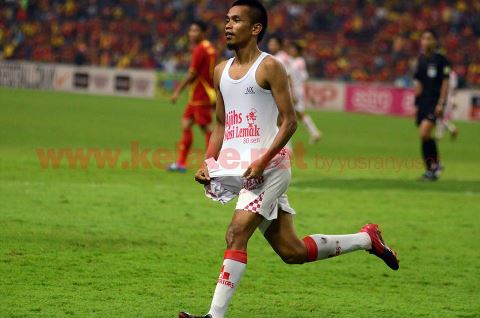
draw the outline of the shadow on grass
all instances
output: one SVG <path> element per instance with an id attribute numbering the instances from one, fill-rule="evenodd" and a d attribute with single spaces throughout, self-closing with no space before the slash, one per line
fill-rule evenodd
<path id="1" fill-rule="evenodd" d="M 475 195 L 480 195 L 480 180 L 441 180 L 434 182 L 428 182 L 416 180 L 401 179 L 359 178 L 344 179 L 340 178 L 311 178 L 292 181 L 290 188 L 303 190 L 328 189 L 357 190 L 395 190 L 439 192 L 464 193 Z"/>

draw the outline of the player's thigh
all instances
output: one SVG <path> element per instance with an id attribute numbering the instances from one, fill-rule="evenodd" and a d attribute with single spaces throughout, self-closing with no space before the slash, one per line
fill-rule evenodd
<path id="1" fill-rule="evenodd" d="M 421 120 L 419 127 L 419 135 L 422 140 L 426 140 L 430 138 L 431 138 L 432 132 L 435 126 L 435 122 L 427 118 L 425 118 Z"/>
<path id="2" fill-rule="evenodd" d="M 183 130 L 187 129 L 191 129 L 193 125 L 193 120 L 189 118 L 182 118 L 181 123 L 181 125 Z"/>
<path id="3" fill-rule="evenodd" d="M 227 230 L 226 237 L 227 244 L 230 244 L 234 242 L 239 240 L 243 242 L 248 240 L 262 222 L 265 219 L 259 214 L 244 210 L 236 210 L 229 225 Z"/>
<path id="4" fill-rule="evenodd" d="M 304 98 L 302 97 L 300 97 L 296 102 L 294 106 L 295 112 L 296 110 L 297 115 L 300 114 L 302 119 L 305 112 L 305 105 Z"/>
<path id="5" fill-rule="evenodd" d="M 280 210 L 277 219 L 273 220 L 267 230 L 265 231 L 264 236 L 269 243 L 278 255 L 282 256 L 299 254 L 304 253 L 305 247 L 301 239 L 297 235 L 294 226 L 293 219 L 293 215 Z"/>

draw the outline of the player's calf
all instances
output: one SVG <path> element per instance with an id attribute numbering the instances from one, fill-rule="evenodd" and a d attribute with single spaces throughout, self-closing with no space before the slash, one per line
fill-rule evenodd
<path id="1" fill-rule="evenodd" d="M 302 264 L 306 262 L 307 260 L 307 251 L 306 246 L 302 244 L 296 247 L 282 248 L 276 251 L 277 253 L 286 264 Z"/>

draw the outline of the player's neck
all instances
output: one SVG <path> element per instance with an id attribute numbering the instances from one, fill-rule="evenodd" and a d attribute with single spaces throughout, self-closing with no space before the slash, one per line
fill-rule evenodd
<path id="1" fill-rule="evenodd" d="M 252 44 L 251 42 L 250 44 L 242 48 L 239 48 L 235 50 L 235 62 L 238 64 L 242 65 L 246 65 L 250 64 L 257 59 L 261 52 L 258 47 L 256 43 Z"/>
<path id="2" fill-rule="evenodd" d="M 193 45 L 194 46 L 196 46 L 202 43 L 205 39 L 204 38 L 200 38 L 200 39 L 194 42 Z"/>

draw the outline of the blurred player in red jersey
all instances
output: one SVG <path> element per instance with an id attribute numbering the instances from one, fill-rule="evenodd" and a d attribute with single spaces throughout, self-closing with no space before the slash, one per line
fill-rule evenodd
<path id="1" fill-rule="evenodd" d="M 172 103 L 176 103 L 177 100 L 182 91 L 189 85 L 191 85 L 190 98 L 182 118 L 182 137 L 179 146 L 178 162 L 170 164 L 166 169 L 170 171 L 185 172 L 187 157 L 193 141 L 192 125 L 197 124 L 205 135 L 206 147 L 208 143 L 211 134 L 210 127 L 212 119 L 211 113 L 216 100 L 215 91 L 213 85 L 213 72 L 215 67 L 217 55 L 215 48 L 206 38 L 207 25 L 201 21 L 195 21 L 190 26 L 188 36 L 191 44 L 194 48 L 192 54 L 192 59 L 187 76 L 176 89 L 171 98 Z"/>

